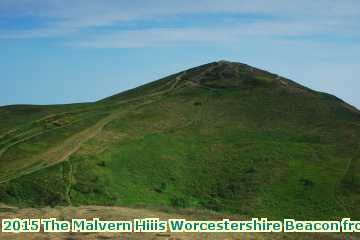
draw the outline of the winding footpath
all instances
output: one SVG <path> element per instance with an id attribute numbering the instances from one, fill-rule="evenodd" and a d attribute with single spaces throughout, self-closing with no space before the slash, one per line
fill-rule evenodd
<path id="1" fill-rule="evenodd" d="M 99 121 L 94 125 L 67 139 L 61 144 L 51 149 L 28 160 L 29 164 L 20 169 L 17 169 L 16 172 L 0 176 L 0 184 L 4 183 L 22 176 L 27 175 L 45 168 L 47 168 L 68 160 L 71 156 L 81 148 L 82 144 L 93 138 L 99 134 L 105 126 L 120 116 L 125 111 L 115 111 Z M 163 90 L 143 96 L 117 102 L 115 107 L 125 104 L 164 95 L 174 90 L 179 84 L 186 72 L 184 72 L 178 75 L 168 89 Z M 19 140 L 11 144 L 0 150 L 0 157 L 11 147 L 15 146 L 17 144 L 30 140 L 34 137 L 41 135 L 43 132 Z M 147 102 L 138 104 L 137 107 L 155 102 L 158 99 L 153 99 Z"/>

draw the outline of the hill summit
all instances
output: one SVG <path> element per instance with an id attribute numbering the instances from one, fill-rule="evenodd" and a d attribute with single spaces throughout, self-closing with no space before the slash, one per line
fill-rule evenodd
<path id="1" fill-rule="evenodd" d="M 266 216 L 270 218 L 333 219 L 337 216 L 360 217 L 359 203 L 360 199 L 360 155 L 359 151 L 360 133 L 360 114 L 358 110 L 332 95 L 315 91 L 275 74 L 243 64 L 224 61 L 219 61 L 186 70 L 136 88 L 93 103 L 50 106 L 9 106 L 0 108 L 0 201 L 10 205 L 27 206 L 90 205 L 139 205 L 151 207 L 192 208 L 252 216 Z"/>

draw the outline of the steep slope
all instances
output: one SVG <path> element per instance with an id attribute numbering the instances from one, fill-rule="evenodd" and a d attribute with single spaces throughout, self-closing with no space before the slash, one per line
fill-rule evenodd
<path id="1" fill-rule="evenodd" d="M 354 108 L 333 96 L 311 90 L 285 78 L 242 64 L 221 61 L 200 66 L 165 78 L 92 104 L 69 106 L 45 107 L 46 111 L 19 117 L 11 113 L 4 113 L 9 107 L 0 109 L 0 118 L 22 118 L 16 125 L 8 121 L 2 121 L 0 144 L 0 201 L 21 206 L 73 205 L 93 204 L 100 205 L 136 205 L 202 208 L 251 216 L 290 217 L 319 219 L 343 216 L 360 217 L 359 167 L 360 113 Z"/>

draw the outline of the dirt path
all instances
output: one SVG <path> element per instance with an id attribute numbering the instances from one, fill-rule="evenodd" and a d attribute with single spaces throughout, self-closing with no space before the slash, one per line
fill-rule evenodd
<path id="1" fill-rule="evenodd" d="M 157 210 L 133 208 L 119 207 L 86 206 L 78 207 L 63 207 L 35 209 L 33 208 L 19 209 L 0 205 L 0 220 L 18 218 L 22 219 L 27 218 L 55 218 L 58 220 L 84 219 L 91 220 L 94 218 L 100 218 L 100 220 L 123 220 L 132 221 L 133 219 L 152 218 L 160 218 L 160 220 L 176 219 L 197 220 L 220 220 L 225 219 L 240 220 L 239 216 L 224 216 L 190 210 L 183 213 L 165 212 Z M 4 240 L 23 239 L 35 240 L 36 239 L 60 239 L 64 240 L 101 239 L 125 239 L 130 240 L 134 239 L 153 240 L 167 240 L 174 239 L 180 240 L 209 239 L 226 239 L 230 240 L 251 239 L 270 239 L 315 239 L 322 240 L 341 239 L 340 235 L 320 234 L 298 234 L 286 235 L 282 234 L 248 233 L 172 233 L 168 232 L 164 233 L 60 233 L 47 233 L 41 232 L 32 234 L 26 233 L 19 234 L 7 233 L 0 233 L 0 239 Z M 359 240 L 355 237 L 343 239 Z"/>
<path id="2" fill-rule="evenodd" d="M 0 183 L 3 183 L 15 178 L 37 171 L 43 168 L 49 167 L 66 160 L 73 154 L 80 149 L 81 145 L 98 134 L 106 124 L 114 119 L 118 116 L 118 113 L 112 114 L 104 118 L 98 122 L 93 126 L 73 136 L 66 140 L 60 145 L 51 149 L 48 151 L 35 157 L 32 161 L 27 161 L 31 163 L 35 162 L 35 161 L 40 163 L 34 167 L 26 166 L 22 169 L 18 169 L 17 173 L 12 175 L 0 178 Z"/>
<path id="3" fill-rule="evenodd" d="M 69 159 L 68 162 L 69 166 L 68 177 L 69 178 L 68 181 L 69 181 L 66 188 L 66 192 L 67 202 L 70 207 L 72 205 L 71 194 L 71 189 L 73 182 L 73 165 L 71 159 Z"/>
<path id="4" fill-rule="evenodd" d="M 69 126 L 70 125 L 66 125 L 58 127 L 57 127 L 47 130 L 42 131 L 32 134 L 32 129 L 29 130 L 19 134 L 13 137 L 13 138 L 17 138 L 26 135 L 23 138 L 13 142 L 11 142 L 0 150 L 0 158 L 12 147 L 13 147 L 19 144 L 30 140 L 34 138 L 49 132 L 58 130 Z M 73 124 L 77 122 L 78 121 L 75 121 L 70 124 Z M 28 135 L 29 134 L 31 135 Z M 26 136 L 27 135 L 29 136 Z"/>
<path id="5" fill-rule="evenodd" d="M 95 124 L 91 127 L 86 129 L 64 141 L 63 143 L 39 155 L 34 157 L 28 161 L 30 165 L 25 166 L 21 169 L 17 169 L 16 173 L 8 174 L 4 176 L 0 176 L 0 184 L 11 180 L 40 170 L 57 164 L 61 162 L 66 161 L 69 157 L 80 149 L 83 143 L 84 143 L 91 139 L 101 132 L 104 127 L 109 123 L 125 112 L 122 111 L 115 111 L 115 112 L 102 119 Z M 114 107 L 136 101 L 143 100 L 166 94 L 174 90 L 182 79 L 186 72 L 184 72 L 177 77 L 172 85 L 167 89 L 147 95 L 136 98 L 131 99 L 118 102 Z M 31 139 L 31 135 L 30 137 L 18 141 L 10 145 L 14 146 L 17 144 Z M 9 147 L 1 150 L 0 154 L 3 154 Z M 144 104 L 149 104 L 157 100 L 152 100 Z M 37 162 L 39 164 L 34 165 L 33 162 Z"/>
<path id="6" fill-rule="evenodd" d="M 349 159 L 345 168 L 343 174 L 339 179 L 339 181 L 335 184 L 334 189 L 334 196 L 335 202 L 336 202 L 338 206 L 340 206 L 347 215 L 348 217 L 352 216 L 349 214 L 349 212 L 345 203 L 336 193 L 337 189 L 339 189 L 341 186 L 341 182 L 343 181 L 347 174 L 354 159 L 360 156 L 360 148 L 358 148 L 357 155 L 356 153 L 355 157 Z"/>
<path id="7" fill-rule="evenodd" d="M 51 129 L 39 130 L 41 129 L 36 129 L 36 123 L 38 123 L 51 117 L 63 116 L 67 114 L 75 114 L 83 111 L 79 111 L 65 112 L 60 112 L 62 113 L 48 115 L 37 120 L 30 122 L 27 126 L 27 128 L 23 126 L 22 128 L 16 128 L 9 131 L 1 136 L 0 137 L 0 143 L 2 144 L 5 142 L 6 145 L 0 149 L 0 158 L 12 147 L 13 147 L 19 144 L 30 140 L 43 134 L 67 127 L 79 121 L 80 120 L 74 121 L 73 121 L 69 124 L 52 128 Z M 19 131 L 20 131 L 25 128 L 25 130 L 17 134 L 12 136 L 8 134 L 15 133 Z M 29 129 L 30 126 L 34 126 L 34 127 Z M 15 141 L 11 140 L 14 139 L 19 139 Z"/>

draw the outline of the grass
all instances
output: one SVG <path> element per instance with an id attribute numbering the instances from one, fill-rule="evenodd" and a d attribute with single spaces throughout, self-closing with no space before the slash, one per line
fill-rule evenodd
<path id="1" fill-rule="evenodd" d="M 161 80 L 92 104 L 71 106 L 43 107 L 47 110 L 36 111 L 28 116 L 7 113 L 6 118 L 18 118 L 18 130 L 0 139 L 1 147 L 25 137 L 21 133 L 42 133 L 37 136 L 16 144 L 7 150 L 0 159 L 1 173 L 5 175 L 20 169 L 31 159 L 36 163 L 42 152 L 62 144 L 66 140 L 95 125 L 107 116 L 113 116 L 93 137 L 81 143 L 81 147 L 66 161 L 30 173 L 0 185 L 0 201 L 22 206 L 73 205 L 136 205 L 207 209 L 224 213 L 273 218 L 334 219 L 341 216 L 360 217 L 359 167 L 360 114 L 335 97 L 310 90 L 293 82 L 269 73 L 240 64 L 212 63 Z M 177 86 L 166 92 L 180 75 L 182 80 Z M 9 121 L 0 121 L 4 130 Z M 61 115 L 60 113 L 78 111 L 74 114 Z M 45 117 L 52 114 L 60 114 L 58 117 Z"/>

